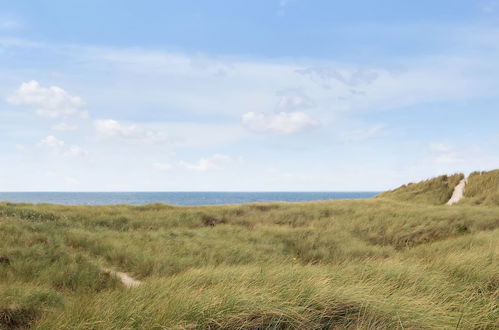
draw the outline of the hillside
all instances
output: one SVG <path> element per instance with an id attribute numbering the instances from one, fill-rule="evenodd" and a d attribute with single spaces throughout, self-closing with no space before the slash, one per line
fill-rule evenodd
<path id="1" fill-rule="evenodd" d="M 462 201 L 465 203 L 477 205 L 483 204 L 484 205 L 495 205 L 499 206 L 499 170 L 493 170 L 495 171 L 483 172 L 474 172 L 469 176 L 465 191 L 465 199 Z"/>
<path id="2" fill-rule="evenodd" d="M 449 200 L 456 185 L 464 178 L 464 174 L 455 174 L 450 176 L 444 175 L 431 179 L 417 183 L 410 183 L 393 190 L 385 192 L 377 196 L 377 198 L 383 198 L 401 201 L 405 201 L 435 205 L 443 205 Z"/>
<path id="3" fill-rule="evenodd" d="M 490 182 L 489 173 L 471 176 L 467 200 L 481 203 L 462 202 L 450 207 L 442 205 L 452 188 L 463 176 L 441 177 L 418 184 L 413 184 L 371 199 L 297 203 L 274 203 L 202 207 L 177 207 L 160 204 L 137 206 L 70 206 L 0 203 L 0 328 L 71 329 L 269 329 L 498 329 L 499 322 L 499 208 L 474 187 L 492 187 L 481 182 Z M 142 284 L 129 288 L 121 283 L 116 271 L 127 273 Z"/>

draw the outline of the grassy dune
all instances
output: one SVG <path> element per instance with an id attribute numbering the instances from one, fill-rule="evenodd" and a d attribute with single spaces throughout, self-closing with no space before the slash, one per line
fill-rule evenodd
<path id="1" fill-rule="evenodd" d="M 495 329 L 499 327 L 499 206 L 489 203 L 463 202 L 454 206 L 435 205 L 428 197 L 405 201 L 393 192 L 372 199 L 301 203 L 278 203 L 204 207 L 176 207 L 165 205 L 88 207 L 0 203 L 0 328 L 75 329 L 186 329 L 200 328 L 213 329 L 291 329 Z M 126 288 L 113 276 L 103 271 L 103 267 L 125 272 L 144 283 L 137 288 Z M 440 187 L 434 196 L 441 199 L 446 189 L 461 180 L 459 176 L 436 179 Z M 416 194 L 412 188 L 401 195 Z"/>
<path id="2" fill-rule="evenodd" d="M 379 195 L 379 197 L 392 199 L 402 201 L 409 201 L 417 203 L 422 203 L 436 205 L 441 205 L 446 203 L 450 198 L 456 185 L 464 178 L 464 174 L 455 174 L 450 176 L 444 175 L 418 183 L 410 183 L 393 190 L 385 192 Z"/>
<path id="3" fill-rule="evenodd" d="M 469 176 L 467 185 L 465 191 L 465 195 L 466 199 L 462 201 L 469 204 L 476 204 L 494 205 L 499 206 L 499 169 L 494 171 L 486 172 L 474 172 Z"/>

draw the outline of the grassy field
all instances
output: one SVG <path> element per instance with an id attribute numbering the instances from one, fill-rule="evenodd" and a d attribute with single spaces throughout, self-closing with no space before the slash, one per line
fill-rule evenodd
<path id="1" fill-rule="evenodd" d="M 176 207 L 165 205 L 89 207 L 0 203 L 0 328 L 75 329 L 346 329 L 499 329 L 499 206 L 475 190 L 476 179 L 491 181 L 482 175 L 471 179 L 466 199 L 454 206 L 441 205 L 462 176 L 439 177 L 433 182 L 410 185 L 372 199 L 301 203 L 277 203 L 203 207 Z M 143 282 L 139 287 L 127 288 L 104 268 L 125 272 Z"/>

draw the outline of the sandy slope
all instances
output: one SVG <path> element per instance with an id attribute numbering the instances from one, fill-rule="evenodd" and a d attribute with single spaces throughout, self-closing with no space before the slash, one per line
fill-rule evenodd
<path id="1" fill-rule="evenodd" d="M 447 203 L 447 205 L 452 205 L 460 201 L 464 196 L 464 190 L 466 185 L 467 179 L 465 178 L 463 178 L 455 188 L 452 195 L 450 199 Z"/>
<path id="2" fill-rule="evenodd" d="M 127 287 L 135 287 L 140 285 L 142 283 L 139 281 L 134 279 L 127 274 L 125 273 L 112 270 L 108 269 L 104 269 L 104 271 L 110 274 L 118 277 L 123 284 Z"/>

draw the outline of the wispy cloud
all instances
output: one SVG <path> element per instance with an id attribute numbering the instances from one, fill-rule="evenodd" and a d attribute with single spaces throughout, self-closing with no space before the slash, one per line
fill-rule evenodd
<path id="1" fill-rule="evenodd" d="M 61 122 L 52 126 L 52 129 L 56 131 L 74 131 L 78 129 L 78 126 L 74 124 L 72 124 L 65 122 Z"/>
<path id="2" fill-rule="evenodd" d="M 174 163 L 166 162 L 154 162 L 152 165 L 153 168 L 159 171 L 184 170 L 200 172 L 216 171 L 225 169 L 227 165 L 228 165 L 234 161 L 230 156 L 222 154 L 215 154 L 210 156 L 200 158 L 197 162 L 178 161 Z"/>
<path id="3" fill-rule="evenodd" d="M 285 15 L 285 11 L 286 7 L 288 4 L 289 0 L 279 0 L 278 4 L 278 8 L 276 13 L 277 13 L 278 16 L 283 16 Z"/>
<path id="4" fill-rule="evenodd" d="M 9 30 L 21 28 L 24 24 L 19 20 L 0 13 L 0 30 Z"/>
<path id="5" fill-rule="evenodd" d="M 119 138 L 131 141 L 149 142 L 153 143 L 160 142 L 164 142 L 168 141 L 168 137 L 162 132 L 143 128 L 136 124 L 126 123 L 121 123 L 115 120 L 111 119 L 103 119 L 94 121 L 94 126 L 97 132 L 98 133 L 103 136 L 113 138 Z"/>
<path id="6" fill-rule="evenodd" d="M 150 82 L 144 81 L 144 92 L 166 107 L 196 113 L 234 115 L 236 111 L 243 113 L 272 108 L 276 93 L 280 98 L 276 111 L 292 111 L 291 107 L 302 108 L 313 106 L 315 115 L 327 117 L 333 113 L 349 111 L 384 110 L 431 102 L 454 101 L 493 95 L 493 86 L 499 67 L 494 59 L 497 54 L 481 55 L 467 54 L 459 57 L 448 55 L 436 56 L 415 60 L 410 58 L 400 59 L 390 67 L 375 65 L 356 66 L 351 63 L 328 62 L 317 65 L 312 61 L 308 64 L 298 64 L 285 60 L 278 63 L 274 61 L 211 57 L 205 56 L 200 61 L 198 56 L 158 50 L 94 47 L 44 45 L 68 58 L 84 64 L 86 70 L 97 70 L 110 64 L 123 75 L 148 75 Z M 482 40 L 487 31 L 473 31 L 473 35 L 483 43 L 494 45 L 493 38 Z M 129 98 L 138 93 L 130 91 L 124 98 Z M 157 85 L 166 86 L 168 91 L 158 89 Z M 252 103 L 240 101 L 245 98 L 251 99 Z M 193 92 L 198 97 L 192 98 Z"/>
<path id="7" fill-rule="evenodd" d="M 215 170 L 222 170 L 226 165 L 232 161 L 232 160 L 229 156 L 221 154 L 217 154 L 210 156 L 201 158 L 197 163 L 191 163 L 183 161 L 179 161 L 179 167 L 190 170 L 203 172 Z"/>
<path id="8" fill-rule="evenodd" d="M 349 87 L 356 87 L 373 83 L 378 77 L 378 73 L 373 70 L 359 69 L 353 70 L 337 69 L 333 67 L 310 67 L 302 69 L 296 70 L 297 73 L 308 76 L 325 88 L 330 88 L 330 81 L 335 80 Z"/>
<path id="9" fill-rule="evenodd" d="M 152 164 L 152 167 L 157 170 L 162 171 L 168 171 L 174 168 L 173 164 L 167 163 L 156 162 Z"/>
<path id="10" fill-rule="evenodd" d="M 15 79 L 2 83 L 2 95 L 9 95 L 8 90 L 14 90 L 0 115 L 7 120 L 2 129 L 21 116 L 25 119 L 33 110 L 31 127 L 36 127 L 36 134 L 22 134 L 24 139 L 14 142 L 26 146 L 33 145 L 43 136 L 48 137 L 39 142 L 36 155 L 48 154 L 77 155 L 84 153 L 79 145 L 92 152 L 84 160 L 99 161 L 113 169 L 100 174 L 103 180 L 135 168 L 152 176 L 193 176 L 190 171 L 202 173 L 212 171 L 205 177 L 219 175 L 232 170 L 230 155 L 241 149 L 253 154 L 244 156 L 255 163 L 252 175 L 257 175 L 259 166 L 269 145 L 283 151 L 283 161 L 299 162 L 289 151 L 301 144 L 310 146 L 310 157 L 318 164 L 333 163 L 333 157 L 348 159 L 369 159 L 363 154 L 355 157 L 341 152 L 343 142 L 363 142 L 361 146 L 368 146 L 369 140 L 394 133 L 381 123 L 386 117 L 390 127 L 401 124 L 400 131 L 404 129 L 401 118 L 415 118 L 410 107 L 439 103 L 460 104 L 470 101 L 497 98 L 499 93 L 496 87 L 499 68 L 496 31 L 477 29 L 461 36 L 483 46 L 488 52 L 450 52 L 415 58 L 390 58 L 391 65 L 367 63 L 360 64 L 323 59 L 273 59 L 200 55 L 142 48 L 94 47 L 35 43 L 28 40 L 0 40 L 0 46 L 10 48 L 2 56 L 35 54 L 39 51 L 45 55 L 18 69 L 27 82 L 20 87 Z M 465 152 L 453 145 L 432 145 L 425 141 L 414 151 L 422 154 L 428 169 L 438 165 L 438 172 L 453 168 L 480 166 Z M 47 58 L 60 58 L 61 66 L 68 69 L 64 77 L 53 77 L 43 62 Z M 306 164 L 303 169 L 291 168 L 284 171 L 290 179 L 306 172 Z M 182 150 L 182 161 L 171 160 L 171 150 Z M 312 181 L 330 172 L 330 168 L 303 182 L 310 187 Z M 93 117 L 80 121 L 79 116 L 88 106 Z M 390 155 L 385 151 L 386 162 L 375 166 L 390 168 Z M 49 84 L 42 84 L 28 79 L 55 79 Z M 408 116 L 391 116 L 390 111 L 407 111 Z M 401 157 L 411 157 L 411 151 L 403 151 Z M 389 145 L 398 143 L 386 138 L 383 143 Z M 52 120 L 41 120 L 33 114 L 41 115 Z M 352 143 L 351 154 L 359 151 Z M 323 153 L 326 143 L 331 153 Z M 202 157 L 208 150 L 215 155 Z M 25 155 L 33 150 L 17 151 Z M 310 136 L 295 134 L 313 132 Z M 318 153 L 315 144 L 324 149 Z M 47 164 L 54 160 L 47 156 Z M 77 79 L 82 73 L 85 79 Z"/>
<path id="11" fill-rule="evenodd" d="M 494 13 L 498 11 L 499 11 L 499 1 L 497 0 L 486 0 L 482 5 L 482 11 L 486 13 Z"/>
<path id="12" fill-rule="evenodd" d="M 358 142 L 382 136 L 387 134 L 388 130 L 387 126 L 384 124 L 375 124 L 373 125 L 364 125 L 364 127 L 358 127 L 340 131 L 339 135 L 340 135 L 341 139 L 347 142 Z"/>
<path id="13" fill-rule="evenodd" d="M 53 153 L 58 154 L 65 156 L 82 156 L 87 154 L 87 152 L 79 146 L 75 145 L 70 145 L 72 146 L 67 147 L 65 142 L 52 135 L 50 135 L 42 139 L 38 144 L 38 146 L 43 147 L 49 150 Z"/>
<path id="14" fill-rule="evenodd" d="M 315 107 L 315 103 L 303 90 L 299 89 L 287 89 L 285 90 L 277 91 L 275 95 L 279 96 L 279 100 L 276 108 L 276 112 L 291 112 L 305 110 Z"/>
<path id="15" fill-rule="evenodd" d="M 431 143 L 429 148 L 434 160 L 436 163 L 451 164 L 460 163 L 464 162 L 464 157 L 463 152 L 455 147 L 445 143 L 437 142 L 439 143 Z"/>
<path id="16" fill-rule="evenodd" d="M 248 112 L 242 116 L 242 122 L 245 127 L 252 131 L 262 133 L 292 134 L 297 133 L 302 133 L 311 130 L 319 125 L 317 121 L 313 120 L 310 116 L 303 112 L 281 112 L 273 114 L 269 114 L 252 112 Z"/>

